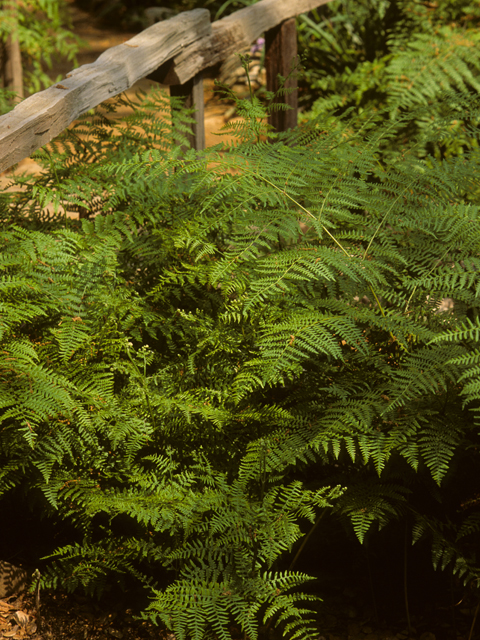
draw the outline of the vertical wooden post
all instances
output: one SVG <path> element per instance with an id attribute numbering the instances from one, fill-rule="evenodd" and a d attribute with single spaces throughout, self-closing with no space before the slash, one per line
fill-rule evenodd
<path id="1" fill-rule="evenodd" d="M 286 78 L 292 71 L 292 67 L 297 61 L 297 44 L 296 21 L 294 17 L 285 21 L 276 27 L 266 32 L 265 39 L 265 61 L 267 90 L 274 92 L 279 89 L 278 74 Z M 269 118 L 269 122 L 277 132 L 286 131 L 297 126 L 298 94 L 298 84 L 295 71 L 285 83 L 286 88 L 294 89 L 290 94 L 276 98 L 276 102 L 284 102 L 292 109 L 273 111 Z"/>
<path id="2" fill-rule="evenodd" d="M 184 106 L 188 108 L 195 108 L 195 115 L 194 113 L 195 122 L 192 127 L 192 134 L 187 137 L 192 148 L 197 150 L 201 150 L 205 148 L 204 104 L 203 76 L 201 72 L 182 85 L 170 85 L 170 95 L 184 98 Z"/>

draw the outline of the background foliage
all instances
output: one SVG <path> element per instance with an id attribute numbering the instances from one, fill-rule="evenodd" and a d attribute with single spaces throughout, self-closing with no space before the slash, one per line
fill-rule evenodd
<path id="1" fill-rule="evenodd" d="M 31 94 L 46 88 L 52 84 L 52 80 L 47 73 L 52 65 L 52 60 L 56 57 L 65 57 L 74 64 L 80 40 L 69 28 L 69 18 L 64 0 L 28 0 L 18 3 L 18 35 L 24 68 L 24 80 L 26 92 Z M 0 41 L 4 41 L 11 31 L 12 27 L 9 12 L 0 4 Z M 8 111 L 11 107 L 9 92 L 0 88 L 0 114 Z"/>
<path id="2" fill-rule="evenodd" d="M 433 2 L 416 2 L 409 0 L 384 0 L 352 2 L 348 0 L 335 0 L 298 19 L 300 49 L 305 71 L 302 82 L 302 97 L 306 119 L 313 117 L 320 113 L 340 114 L 352 107 L 358 114 L 374 109 L 387 109 L 388 117 L 392 119 L 419 106 L 428 106 L 421 117 L 410 123 L 410 128 L 401 132 L 401 139 L 407 139 L 429 124 L 433 118 L 444 115 L 444 103 L 438 99 L 444 91 L 477 94 L 479 90 L 478 77 L 480 62 L 478 43 L 478 28 L 480 13 L 478 5 L 444 0 Z M 451 135 L 445 137 L 441 147 L 419 150 L 423 153 L 433 153 L 438 157 L 446 153 L 460 153 L 467 141 L 463 135 L 464 115 L 458 105 L 450 126 Z"/>

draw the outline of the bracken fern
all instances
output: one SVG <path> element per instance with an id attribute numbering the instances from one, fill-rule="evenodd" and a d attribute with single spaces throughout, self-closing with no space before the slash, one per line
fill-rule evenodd
<path id="1" fill-rule="evenodd" d="M 56 550 L 44 574 L 45 584 L 101 592 L 114 576 L 132 576 L 152 590 L 153 601 L 145 614 L 171 628 L 180 638 L 230 637 L 232 621 L 250 638 L 257 638 L 260 625 L 275 623 L 285 636 L 303 638 L 313 634 L 313 596 L 297 591 L 309 578 L 300 572 L 279 570 L 276 562 L 300 540 L 306 522 L 314 523 L 325 508 L 348 517 L 361 541 L 376 521 L 380 526 L 414 509 L 410 501 L 418 473 L 441 487 L 454 459 L 477 440 L 473 417 L 478 406 L 479 213 L 473 180 L 480 159 L 474 150 L 445 160 L 419 159 L 416 140 L 394 155 L 381 153 L 409 119 L 340 120 L 331 128 L 326 120 L 264 141 L 257 128 L 262 106 L 254 99 L 241 105 L 248 125 L 240 128 L 238 143 L 184 153 L 177 142 L 189 119 L 177 130 L 161 118 L 162 97 L 153 95 L 140 105 L 123 128 L 105 116 L 83 121 L 40 156 L 47 168 L 35 191 L 3 200 L 3 217 L 17 223 L 2 232 L 0 491 L 40 489 L 51 508 L 76 527 L 80 540 Z M 446 132 L 441 118 L 422 130 L 421 142 L 438 140 Z M 78 221 L 65 218 L 64 212 L 76 204 L 98 215 Z M 58 213 L 45 213 L 45 204 L 56 198 Z M 478 106 L 465 99 L 472 120 Z M 444 298 L 453 300 L 453 309 L 443 311 Z M 67 145 L 79 152 L 66 158 Z"/>

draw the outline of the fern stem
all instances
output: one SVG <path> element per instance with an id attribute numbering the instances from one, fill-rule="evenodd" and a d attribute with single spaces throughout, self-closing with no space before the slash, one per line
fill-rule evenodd
<path id="1" fill-rule="evenodd" d="M 322 511 L 316 521 L 302 541 L 302 543 L 293 559 L 289 567 L 289 571 L 292 571 L 297 561 L 308 541 L 311 536 L 317 527 L 324 515 L 325 515 L 326 511 Z"/>
<path id="2" fill-rule="evenodd" d="M 307 543 L 309 539 L 317 527 L 327 510 L 323 510 L 313 525 L 310 530 L 304 538 L 300 547 L 295 555 L 289 567 L 288 571 L 292 571 L 299 557 Z M 267 634 L 274 618 L 270 618 L 265 630 Z"/>
<path id="3" fill-rule="evenodd" d="M 397 197 L 393 202 L 383 217 L 376 229 L 366 248 L 362 259 L 365 260 L 366 257 L 375 238 L 378 233 L 386 220 L 390 214 L 394 206 L 410 185 L 407 185 L 403 190 Z"/>
<path id="4" fill-rule="evenodd" d="M 37 567 L 34 572 L 33 576 L 35 579 L 34 600 L 35 604 L 35 609 L 37 616 L 39 616 L 40 608 L 40 582 L 41 576 L 40 572 Z"/>
<path id="5" fill-rule="evenodd" d="M 128 344 L 127 342 L 126 352 L 141 381 L 144 393 L 145 401 L 146 401 L 149 414 L 152 421 L 152 425 L 156 431 L 156 423 L 155 419 L 150 402 L 146 383 L 145 378 L 140 371 L 137 365 L 131 356 Z"/>
<path id="6" fill-rule="evenodd" d="M 251 174 L 256 176 L 271 186 L 279 192 L 286 197 L 314 220 L 318 223 L 320 221 L 307 209 L 285 191 L 281 189 L 276 185 L 272 182 L 263 176 L 250 171 Z M 350 255 L 341 244 L 328 230 L 324 225 L 320 223 L 322 229 L 342 251 L 347 257 L 351 257 Z"/>
<path id="7" fill-rule="evenodd" d="M 374 290 L 370 284 L 369 287 L 371 291 L 374 296 L 377 303 L 381 312 L 382 316 L 385 318 L 386 316 L 384 312 L 383 308 Z"/>
<path id="8" fill-rule="evenodd" d="M 243 66 L 246 73 L 247 78 L 248 82 L 250 99 L 253 104 L 253 97 L 254 99 L 251 83 L 249 69 L 249 60 L 250 62 L 249 55 L 248 57 L 242 58 L 242 66 Z M 258 138 L 257 136 L 257 140 L 258 142 Z"/>
<path id="9" fill-rule="evenodd" d="M 370 284 L 369 287 L 378 305 L 382 315 L 385 319 L 386 316 L 382 306 L 372 286 Z M 393 341 L 397 341 L 395 337 L 396 336 L 393 336 L 392 332 L 388 332 Z M 405 346 L 403 344 L 398 341 L 401 347 L 405 350 L 407 350 Z"/>
<path id="10" fill-rule="evenodd" d="M 475 611 L 474 616 L 470 630 L 468 640 L 472 640 L 473 633 L 477 617 L 480 606 L 480 600 L 477 604 Z"/>
<path id="11" fill-rule="evenodd" d="M 454 586 L 454 580 L 453 582 L 454 577 L 452 572 L 450 578 L 451 603 L 452 615 L 452 625 L 453 629 L 454 637 L 457 637 L 456 619 L 455 610 Z"/>

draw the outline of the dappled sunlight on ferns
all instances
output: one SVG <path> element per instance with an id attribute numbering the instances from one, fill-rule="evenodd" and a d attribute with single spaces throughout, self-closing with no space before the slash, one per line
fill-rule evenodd
<path id="1" fill-rule="evenodd" d="M 409 502 L 418 472 L 441 487 L 454 457 L 476 439 L 475 417 L 478 409 L 479 268 L 480 232 L 475 177 L 480 156 L 472 150 L 445 160 L 421 159 L 414 139 L 394 154 L 389 144 L 408 117 L 386 122 L 381 114 L 354 124 L 347 117 L 330 128 L 327 119 L 263 142 L 241 130 L 238 144 L 198 152 L 180 150 L 181 131 L 160 118 L 161 97 L 150 96 L 113 139 L 106 134 L 115 123 L 86 116 L 78 129 L 89 133 L 88 146 L 73 128 L 48 154 L 40 153 L 46 169 L 35 190 L 4 200 L 3 216 L 17 223 L 2 231 L 2 304 L 0 365 L 3 385 L 0 437 L 0 491 L 41 489 L 48 504 L 76 527 L 81 540 L 56 550 L 44 576 L 45 583 L 95 593 L 106 587 L 111 576 L 131 575 L 153 592 L 147 615 L 173 629 L 177 638 L 229 637 L 232 620 L 252 639 L 270 619 L 289 638 L 310 637 L 316 605 L 304 573 L 277 570 L 275 562 L 292 548 L 325 508 L 350 519 L 360 541 L 375 522 L 380 526 L 417 508 Z M 45 204 L 54 198 L 65 211 L 74 203 L 98 202 L 89 219 L 74 220 L 44 213 Z M 462 576 L 472 580 L 479 571 L 459 553 L 436 551 L 439 560 L 463 557 Z M 247 126 L 263 116 L 259 102 L 243 103 Z M 444 133 L 440 120 L 421 131 L 422 141 L 440 139 Z M 332 473 L 333 463 L 349 461 L 351 474 Z M 169 585 L 159 586 L 155 566 L 168 573 Z M 435 527 L 418 518 L 417 538 Z M 79 149 L 67 162 L 63 149 L 65 141 Z M 453 299 L 453 310 L 441 310 L 443 298 Z M 479 106 L 465 99 L 473 118 Z M 308 471 L 315 469 L 316 481 L 309 484 Z"/>

